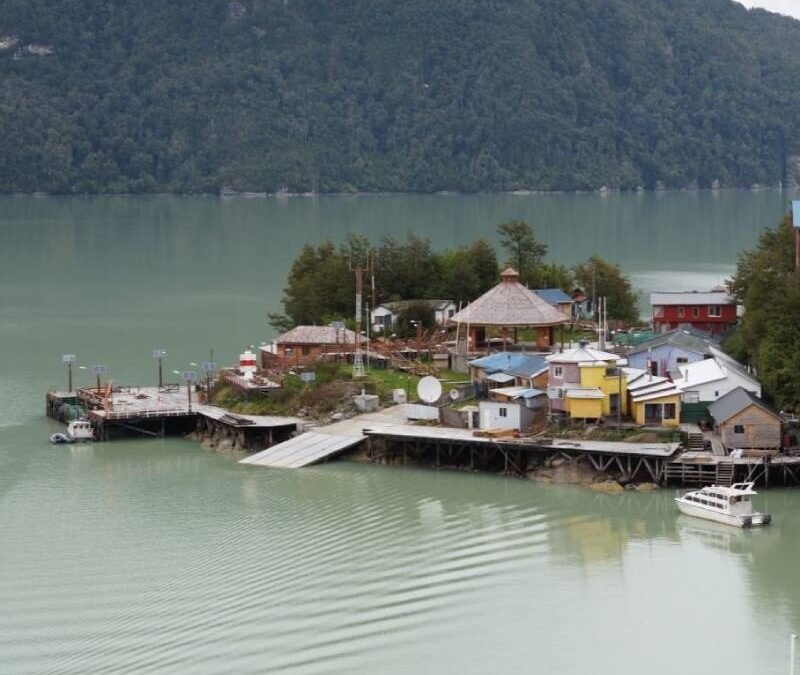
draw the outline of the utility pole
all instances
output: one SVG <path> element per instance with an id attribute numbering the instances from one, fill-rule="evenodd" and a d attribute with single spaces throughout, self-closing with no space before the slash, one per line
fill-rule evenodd
<path id="1" fill-rule="evenodd" d="M 353 379 L 360 378 L 365 376 L 363 357 L 361 351 L 361 334 L 362 312 L 363 284 L 363 275 L 364 269 L 359 265 L 354 268 L 356 287 L 356 300 L 355 317 L 356 321 L 355 340 L 355 349 L 353 367 Z"/>
<path id="2" fill-rule="evenodd" d="M 105 365 L 98 365 L 93 365 L 93 371 L 96 376 L 96 387 L 99 395 L 101 387 L 100 374 L 107 374 L 107 369 Z"/>
<path id="3" fill-rule="evenodd" d="M 160 390 L 163 386 L 162 358 L 167 355 L 167 351 L 162 349 L 155 349 L 152 353 L 153 358 L 157 360 L 158 386 Z"/>

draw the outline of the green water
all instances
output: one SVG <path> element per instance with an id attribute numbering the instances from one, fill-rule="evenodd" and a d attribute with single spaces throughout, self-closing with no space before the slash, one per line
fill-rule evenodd
<path id="1" fill-rule="evenodd" d="M 790 197 L 784 192 L 714 194 L 382 197 L 269 200 L 182 198 L 102 199 L 0 198 L 0 673 L 599 673 L 787 673 L 788 633 L 800 631 L 800 492 L 772 491 L 760 495 L 758 505 L 773 513 L 776 525 L 763 532 L 741 532 L 676 516 L 669 492 L 606 496 L 576 488 L 543 486 L 510 479 L 336 463 L 295 472 L 248 468 L 182 440 L 141 440 L 69 448 L 49 446 L 46 436 L 55 426 L 42 417 L 44 392 L 66 381 L 59 354 L 75 351 L 80 367 L 103 362 L 117 382 L 149 384 L 155 379 L 152 348 L 168 349 L 167 372 L 207 358 L 210 347 L 221 364 L 233 361 L 242 347 L 270 338 L 264 315 L 276 308 L 288 266 L 302 242 L 343 238 L 349 229 L 377 236 L 414 230 L 444 247 L 493 233 L 493 224 L 514 217 L 535 222 L 554 259 L 570 263 L 597 252 L 620 263 L 644 289 L 705 287 L 731 273 L 738 249 L 752 245 L 761 228 L 775 223 Z M 77 370 L 80 383 L 92 380 L 87 371 Z"/>

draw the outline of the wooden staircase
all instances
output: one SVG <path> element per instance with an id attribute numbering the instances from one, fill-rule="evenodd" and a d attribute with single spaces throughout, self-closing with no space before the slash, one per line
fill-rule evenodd
<path id="1" fill-rule="evenodd" d="M 734 483 L 735 465 L 731 462 L 721 462 L 716 465 L 716 478 L 715 482 L 717 486 L 729 487 Z"/>
<path id="2" fill-rule="evenodd" d="M 687 446 L 689 451 L 701 452 L 705 450 L 705 443 L 703 433 L 699 432 L 689 432 L 688 435 Z"/>

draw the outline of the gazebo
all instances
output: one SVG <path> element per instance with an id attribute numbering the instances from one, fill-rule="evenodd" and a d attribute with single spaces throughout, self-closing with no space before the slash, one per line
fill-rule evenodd
<path id="1" fill-rule="evenodd" d="M 501 282 L 452 317 L 450 323 L 468 326 L 468 343 L 476 347 L 486 341 L 487 329 L 498 329 L 505 342 L 508 336 L 508 330 L 512 329 L 515 343 L 518 328 L 535 330 L 537 350 L 547 351 L 555 342 L 554 327 L 568 322 L 568 317 L 519 282 L 519 273 L 511 267 L 501 272 Z"/>

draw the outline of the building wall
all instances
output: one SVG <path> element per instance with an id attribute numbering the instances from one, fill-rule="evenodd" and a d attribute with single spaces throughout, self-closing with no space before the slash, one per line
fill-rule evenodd
<path id="1" fill-rule="evenodd" d="M 611 407 L 610 398 L 611 394 L 621 394 L 620 398 L 623 414 L 627 414 L 628 407 L 627 402 L 627 377 L 623 372 L 620 385 L 620 379 L 617 375 L 607 376 L 606 373 L 608 365 L 585 367 L 580 368 L 581 376 L 581 386 L 586 387 L 596 387 L 606 395 L 602 402 L 602 411 L 604 416 L 611 415 Z"/>
<path id="2" fill-rule="evenodd" d="M 566 401 L 566 407 L 571 418 L 576 419 L 597 419 L 603 416 L 603 399 L 568 399 Z"/>
<path id="3" fill-rule="evenodd" d="M 723 379 L 694 386 L 685 390 L 686 394 L 697 393 L 697 401 L 706 403 L 715 401 L 737 387 L 741 387 L 753 393 L 760 398 L 761 396 L 761 387 L 757 383 L 742 377 L 737 373 L 729 371 L 727 376 Z"/>
<path id="4" fill-rule="evenodd" d="M 580 370 L 577 363 L 564 363 L 550 362 L 549 367 L 549 375 L 548 379 L 551 387 L 562 387 L 567 384 L 579 385 L 581 381 Z M 562 374 L 559 378 L 555 374 L 557 366 L 562 368 Z"/>
<path id="5" fill-rule="evenodd" d="M 705 304 L 697 305 L 679 305 L 653 306 L 653 324 L 656 332 L 662 332 L 673 329 L 686 324 L 690 325 L 700 330 L 707 330 L 717 334 L 725 331 L 736 323 L 737 319 L 736 305 L 716 305 L 720 310 L 720 316 L 711 316 L 708 311 L 712 305 Z"/>
<path id="6" fill-rule="evenodd" d="M 680 423 L 681 405 L 681 399 L 680 395 L 676 394 L 652 400 L 633 403 L 633 416 L 638 425 L 645 425 L 647 422 L 645 414 L 646 405 L 651 404 L 663 405 L 668 404 L 675 404 L 675 418 L 665 418 L 662 423 L 664 427 L 678 427 Z"/>
<path id="7" fill-rule="evenodd" d="M 741 448 L 776 449 L 781 447 L 781 438 L 782 426 L 780 420 L 758 406 L 751 403 L 747 408 L 723 423 L 719 428 L 722 442 L 728 449 Z M 736 425 L 744 426 L 744 433 L 736 433 Z"/>
<path id="8" fill-rule="evenodd" d="M 704 359 L 705 357 L 702 353 L 686 350 L 670 345 L 660 345 L 651 349 L 653 362 L 658 365 L 658 372 L 653 373 L 656 375 L 664 376 L 671 371 L 677 370 L 679 357 L 687 360 L 680 365 L 688 363 L 693 363 Z M 646 349 L 639 352 L 628 354 L 628 363 L 630 367 L 647 370 L 648 353 Z"/>
<path id="9" fill-rule="evenodd" d="M 535 417 L 534 411 L 514 402 L 481 401 L 479 405 L 480 429 L 525 429 L 533 425 Z M 501 410 L 506 410 L 506 415 L 501 417 Z"/>

